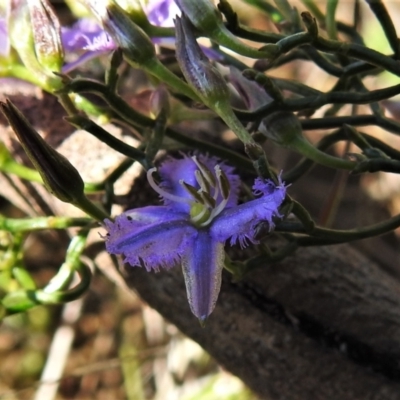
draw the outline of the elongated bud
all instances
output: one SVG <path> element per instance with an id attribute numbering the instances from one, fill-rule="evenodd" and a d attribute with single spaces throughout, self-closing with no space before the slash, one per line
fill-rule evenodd
<path id="1" fill-rule="evenodd" d="M 18 54 L 20 59 L 31 75 L 29 80 L 36 83 L 45 90 L 51 92 L 60 88 L 61 84 L 60 78 L 53 74 L 53 71 L 59 72 L 63 61 L 63 53 L 58 41 L 59 36 L 57 31 L 57 27 L 43 15 L 38 16 L 40 13 L 36 7 L 33 13 L 35 17 L 35 33 L 33 27 L 30 12 L 32 8 L 28 0 L 11 0 L 10 15 L 8 26 L 9 39 L 12 47 Z"/>
<path id="2" fill-rule="evenodd" d="M 297 139 L 303 139 L 301 125 L 297 117 L 293 113 L 287 112 L 275 112 L 263 119 L 258 129 L 265 136 L 281 146 L 290 148 L 294 142 L 297 142 Z"/>
<path id="3" fill-rule="evenodd" d="M 27 0 L 31 23 L 36 56 L 40 64 L 50 72 L 56 71 L 57 72 L 61 71 L 64 60 L 63 48 L 61 43 L 60 30 L 60 23 L 52 8 L 47 0 Z"/>
<path id="4" fill-rule="evenodd" d="M 42 177 L 45 186 L 49 192 L 62 201 L 72 203 L 78 202 L 84 196 L 84 182 L 76 169 L 67 159 L 46 143 L 44 139 L 39 134 L 30 124 L 16 107 L 7 99 L 6 103 L 0 102 L 1 109 L 17 136 L 24 150 L 31 161 Z"/>
<path id="5" fill-rule="evenodd" d="M 130 19 L 128 14 L 119 6 L 115 3 L 111 1 L 86 0 L 85 2 L 94 14 L 101 22 L 116 43 L 122 50 L 127 59 L 139 65 L 144 65 L 155 58 L 155 49 L 150 39 L 143 30 Z"/>
<path id="6" fill-rule="evenodd" d="M 209 61 L 205 56 L 197 42 L 193 31 L 193 27 L 189 20 L 183 14 L 182 17 L 177 17 L 175 21 L 176 27 L 176 53 L 178 62 L 186 79 L 193 87 L 197 93 L 207 105 L 211 108 L 210 103 L 214 104 L 222 101 L 226 101 L 229 97 L 229 92 L 228 87 L 221 74 Z"/>

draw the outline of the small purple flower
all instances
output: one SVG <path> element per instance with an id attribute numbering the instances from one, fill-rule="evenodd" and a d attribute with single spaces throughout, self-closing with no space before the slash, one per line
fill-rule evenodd
<path id="1" fill-rule="evenodd" d="M 86 61 L 114 50 L 116 46 L 110 35 L 94 21 L 90 19 L 86 18 L 79 20 L 71 27 L 63 27 L 61 31 L 61 38 L 64 49 L 67 53 L 84 52 L 78 59 L 73 62 L 66 64 L 63 68 L 63 72 L 66 73 L 74 69 Z"/>
<path id="2" fill-rule="evenodd" d="M 156 26 L 167 27 L 174 27 L 174 19 L 176 16 L 181 14 L 180 10 L 176 4 L 174 0 L 150 0 L 145 7 L 145 11 L 147 15 L 149 22 Z"/>
<path id="3" fill-rule="evenodd" d="M 114 222 L 107 220 L 103 221 L 108 232 L 106 239 L 106 248 L 109 253 L 125 255 L 124 261 L 133 266 L 143 266 L 149 271 L 172 267 L 177 264 L 181 264 L 184 275 L 189 303 L 193 313 L 199 320 L 203 324 L 214 309 L 220 289 L 222 271 L 224 264 L 224 243 L 230 238 L 230 246 L 238 242 L 243 247 L 250 243 L 258 243 L 256 237 L 258 224 L 262 221 L 268 222 L 271 230 L 274 226 L 272 218 L 281 216 L 277 210 L 285 198 L 286 188 L 280 178 L 277 186 L 271 181 L 257 178 L 253 187 L 254 193 L 259 198 L 237 206 L 240 180 L 231 167 L 213 157 L 199 155 L 192 157 L 185 156 L 181 159 L 170 158 L 162 164 L 158 170 L 161 180 L 160 186 L 155 183 L 152 176 L 155 168 L 149 170 L 147 174 L 148 180 L 153 189 L 160 194 L 164 204 L 160 206 L 150 206 L 129 210 L 117 217 Z"/>
<path id="4" fill-rule="evenodd" d="M 61 39 L 66 53 L 80 53 L 77 59 L 64 65 L 63 72 L 67 73 L 75 69 L 80 65 L 89 60 L 100 56 L 116 49 L 117 45 L 113 40 L 107 31 L 102 28 L 99 24 L 92 20 L 87 18 L 80 19 L 71 27 L 62 27 L 61 32 Z M 150 0 L 145 7 L 146 14 L 150 23 L 157 26 L 168 27 L 174 27 L 173 19 L 178 15 L 180 15 L 180 11 L 174 0 Z M 175 37 L 153 37 L 152 42 L 161 46 L 175 46 Z M 202 47 L 208 57 L 219 62 L 222 58 L 221 55 L 211 48 Z M 1 41 L 0 43 L 0 52 L 1 50 Z"/>

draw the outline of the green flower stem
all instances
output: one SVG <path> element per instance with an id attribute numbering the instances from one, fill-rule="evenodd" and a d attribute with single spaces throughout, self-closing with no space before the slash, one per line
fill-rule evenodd
<path id="1" fill-rule="evenodd" d="M 25 218 L 7 218 L 1 215 L 0 216 L 0 230 L 4 230 L 12 233 L 45 229 L 63 229 L 75 226 L 76 227 L 88 225 L 92 220 L 88 218 L 75 218 L 56 216 L 45 217 Z"/>
<path id="2" fill-rule="evenodd" d="M 321 118 L 309 119 L 300 121 L 304 130 L 324 129 L 328 129 L 339 128 L 345 124 L 356 126 L 361 126 L 374 125 L 379 126 L 391 133 L 400 134 L 400 123 L 396 121 L 382 116 L 377 114 L 373 115 L 370 114 L 366 115 L 340 116 Z"/>
<path id="3" fill-rule="evenodd" d="M 394 149 L 385 143 L 365 133 L 356 131 L 357 134 L 352 134 L 350 138 L 354 144 L 355 144 L 362 150 L 368 149 L 372 147 L 377 148 L 389 157 L 396 160 L 400 160 L 400 151 Z M 309 170 L 313 166 L 313 161 L 307 158 L 298 163 L 295 167 L 284 174 L 283 179 L 286 183 L 291 183 L 297 180 Z M 316 145 L 317 149 L 324 151 L 338 141 L 349 140 L 349 132 L 353 131 L 352 127 L 351 130 L 341 129 L 326 136 Z M 389 164 L 393 164 L 393 160 L 388 160 Z M 389 165 L 389 167 L 396 167 L 396 164 L 393 165 Z M 377 160 L 378 164 L 382 159 Z"/>
<path id="4" fill-rule="evenodd" d="M 336 11 L 338 3 L 338 0 L 331 0 L 327 2 L 327 10 L 325 18 L 325 23 L 327 32 L 330 39 L 336 40 L 337 38 L 336 16 Z"/>
<path id="5" fill-rule="evenodd" d="M 1 254 L 0 265 L 0 272 L 11 271 L 15 265 L 19 265 L 22 259 L 22 250 L 24 235 L 20 233 L 13 234 L 12 241 L 6 245 L 8 245 L 6 251 Z"/>
<path id="6" fill-rule="evenodd" d="M 214 41 L 220 45 L 226 47 L 234 52 L 246 57 L 258 59 L 265 58 L 269 58 L 274 54 L 267 50 L 260 50 L 251 47 L 242 42 L 234 35 L 221 23 L 218 30 L 216 30 L 210 33 L 204 32 L 207 36 L 208 33 L 210 39 Z"/>
<path id="7" fill-rule="evenodd" d="M 271 102 L 263 106 L 252 112 L 242 111 L 236 111 L 236 115 L 242 120 L 249 121 L 254 121 L 254 119 L 260 119 L 270 114 L 275 111 L 298 111 L 312 109 L 318 109 L 327 104 L 367 104 L 387 99 L 400 94 L 400 84 L 381 89 L 373 90 L 366 93 L 342 91 L 336 91 L 324 93 L 321 93 L 317 96 L 309 96 L 301 98 L 286 99 L 282 102 Z M 375 116 L 373 119 L 383 121 L 382 116 L 379 120 L 379 116 Z M 312 125 L 312 122 L 306 122 Z"/>
<path id="8" fill-rule="evenodd" d="M 300 32 L 286 37 L 280 40 L 274 44 L 268 44 L 261 49 L 270 48 L 275 58 L 296 48 L 303 45 L 310 43 L 313 39 L 312 35 L 308 32 Z"/>
<path id="9" fill-rule="evenodd" d="M 71 241 L 68 247 L 66 255 L 65 261 L 60 268 L 57 274 L 52 279 L 49 283 L 43 290 L 43 292 L 48 293 L 53 293 L 62 290 L 66 289 L 70 283 L 74 272 L 80 269 L 82 264 L 81 259 L 80 259 L 83 251 L 86 245 L 89 229 L 83 227 L 79 232 Z"/>
<path id="10" fill-rule="evenodd" d="M 21 286 L 23 289 L 28 290 L 35 290 L 36 288 L 36 284 L 35 282 L 29 273 L 25 268 L 18 266 L 14 266 L 12 269 L 12 275 Z"/>
<path id="11" fill-rule="evenodd" d="M 58 100 L 59 102 L 63 107 L 66 110 L 67 114 L 71 116 L 79 114 L 78 113 L 78 111 L 75 105 L 68 94 L 64 93 L 57 93 Z"/>
<path id="12" fill-rule="evenodd" d="M 78 273 L 80 278 L 80 282 L 72 288 L 67 290 L 62 290 L 49 293 L 48 291 L 36 291 L 36 299 L 42 304 L 52 304 L 63 303 L 75 300 L 84 294 L 87 290 L 89 288 L 92 276 L 90 268 L 81 262 L 77 269 L 74 271 Z"/>
<path id="13" fill-rule="evenodd" d="M 310 45 L 304 45 L 301 49 L 306 52 L 306 53 L 311 60 L 313 62 L 322 69 L 329 74 L 339 78 L 344 74 L 344 70 L 331 62 L 329 60 L 327 57 Z"/>
<path id="14" fill-rule="evenodd" d="M 117 88 L 119 80 L 119 74 L 118 70 L 123 60 L 123 54 L 121 48 L 117 48 L 113 53 L 110 61 L 110 65 L 108 69 L 106 70 L 105 75 L 105 84 L 109 89 L 110 91 L 115 92 L 117 91 Z"/>
<path id="15" fill-rule="evenodd" d="M 107 87 L 101 83 L 93 80 L 76 79 L 66 85 L 66 90 L 70 90 L 74 92 L 88 92 L 96 94 L 106 101 L 111 108 L 125 121 L 135 127 L 144 128 L 153 128 L 155 123 L 154 120 L 139 113 L 133 109 L 118 95 L 109 91 Z M 196 139 L 182 134 L 168 127 L 165 132 L 167 136 L 183 144 L 199 150 L 206 151 L 226 159 L 234 163 L 238 168 L 250 171 L 254 171 L 251 163 L 247 158 L 243 157 L 236 153 L 231 151 L 225 147 L 220 146 Z M 239 124 L 239 130 L 243 132 L 244 128 L 235 116 L 229 106 L 228 112 L 232 113 L 237 125 Z M 249 135 L 247 130 L 244 135 Z"/>
<path id="16" fill-rule="evenodd" d="M 300 246 L 321 245 L 335 244 L 344 243 L 352 241 L 364 239 L 381 235 L 389 232 L 399 227 L 400 225 L 400 214 L 385 221 L 362 228 L 343 230 L 328 229 L 319 227 L 318 226 L 314 228 L 311 235 L 303 236 L 297 236 L 296 241 Z M 299 224 L 287 224 L 285 222 L 277 224 L 275 231 L 280 232 L 286 232 L 302 234 L 306 233 L 303 226 Z"/>
<path id="17" fill-rule="evenodd" d="M 244 127 L 235 114 L 230 106 L 229 102 L 221 101 L 219 103 L 213 104 L 207 104 L 210 108 L 218 114 L 227 125 L 236 135 L 244 144 L 255 144 L 254 140 L 249 133 Z"/>
<path id="18" fill-rule="evenodd" d="M 299 220 L 302 224 L 304 228 L 307 233 L 313 232 L 313 231 L 315 227 L 315 223 L 306 209 L 298 202 L 292 199 L 287 194 L 287 196 L 292 202 L 293 207 L 292 208 L 292 212 Z"/>
<path id="19" fill-rule="evenodd" d="M 25 166 L 14 161 L 6 164 L 0 165 L 0 171 L 18 176 L 19 177 L 28 181 L 43 184 L 43 181 L 38 171 Z M 92 193 L 100 191 L 104 188 L 104 183 L 95 183 L 89 182 L 85 184 L 85 193 Z"/>
<path id="20" fill-rule="evenodd" d="M 32 74 L 31 70 L 20 64 L 12 64 L 6 68 L 3 66 L 0 67 L 0 77 L 12 77 L 20 79 L 33 84 L 34 85 L 42 88 L 47 91 L 51 92 L 53 90 L 46 84 L 46 80 L 43 77 L 36 74 Z"/>
<path id="21" fill-rule="evenodd" d="M 163 27 L 157 26 L 150 24 L 147 24 L 141 28 L 146 32 L 148 36 L 152 38 L 157 37 L 174 37 L 175 35 L 175 29 L 173 28 Z"/>
<path id="22" fill-rule="evenodd" d="M 153 58 L 144 64 L 140 65 L 144 70 L 154 76 L 158 79 L 171 87 L 178 92 L 190 98 L 195 101 L 200 101 L 200 99 L 194 91 L 190 87 L 190 86 L 173 73 L 167 68 L 156 58 Z M 138 66 L 136 63 L 128 59 L 127 58 L 127 62 L 134 67 Z"/>
<path id="23" fill-rule="evenodd" d="M 59 304 L 75 300 L 85 293 L 90 285 L 91 277 L 91 271 L 85 264 L 81 264 L 76 271 L 80 277 L 80 283 L 71 289 L 53 292 L 54 293 L 48 293 L 42 290 L 19 290 L 11 292 L 4 297 L 1 303 L 1 308 L 5 308 L 6 312 L 4 314 L 9 315 L 20 312 L 23 312 L 35 306 L 40 305 Z"/>
<path id="24" fill-rule="evenodd" d="M 11 174 L 15 175 L 23 179 L 33 182 L 44 183 L 38 171 L 30 168 L 18 163 L 13 160 L 7 160 L 7 162 L 0 165 L 0 171 Z"/>
<path id="25" fill-rule="evenodd" d="M 84 228 L 72 239 L 67 251 L 66 259 L 57 274 L 43 290 L 36 290 L 31 286 L 35 283 L 30 283 L 24 278 L 29 287 L 25 290 L 18 290 L 8 293 L 1 302 L 7 314 L 11 314 L 25 311 L 39 304 L 55 304 L 75 300 L 85 292 L 90 285 L 91 277 L 91 270 L 79 260 L 86 244 L 88 232 L 91 230 Z M 80 283 L 71 289 L 67 289 L 75 272 L 79 273 L 80 279 Z"/>
<path id="26" fill-rule="evenodd" d="M 128 103 L 123 100 L 119 95 L 110 90 L 107 86 L 100 82 L 94 80 L 84 79 L 74 79 L 66 84 L 62 90 L 75 92 L 76 93 L 92 93 L 97 95 L 107 102 L 107 103 L 115 113 L 121 117 L 128 123 L 135 127 L 143 128 L 144 127 L 152 127 L 154 124 L 154 120 L 145 116 L 131 108 Z"/>
<path id="27" fill-rule="evenodd" d="M 319 35 L 312 43 L 315 48 L 321 51 L 329 53 L 342 55 L 364 61 L 371 64 L 384 69 L 400 77 L 400 66 L 397 61 L 382 53 L 364 46 L 357 44 L 325 39 Z M 303 20 L 309 30 L 312 25 L 312 18 L 309 13 L 303 12 L 302 14 Z"/>
<path id="28" fill-rule="evenodd" d="M 83 211 L 90 216 L 96 220 L 100 222 L 107 218 L 109 218 L 109 214 L 105 211 L 97 206 L 89 200 L 86 196 L 82 195 L 77 199 L 70 203 L 72 204 Z"/>
<path id="29" fill-rule="evenodd" d="M 329 167 L 337 169 L 353 170 L 357 166 L 357 162 L 346 160 L 331 156 L 321 151 L 315 147 L 303 137 L 296 136 L 287 147 L 297 152 L 319 164 Z"/>
<path id="30" fill-rule="evenodd" d="M 278 33 L 268 32 L 241 25 L 240 24 L 232 31 L 235 36 L 252 41 L 266 44 L 267 43 L 272 43 L 272 44 L 277 42 L 285 37 L 284 35 Z"/>

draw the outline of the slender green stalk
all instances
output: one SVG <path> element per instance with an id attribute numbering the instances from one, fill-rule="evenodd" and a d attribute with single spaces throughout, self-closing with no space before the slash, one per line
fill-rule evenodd
<path id="1" fill-rule="evenodd" d="M 200 101 L 200 99 L 194 91 L 183 81 L 177 76 L 173 73 L 160 62 L 155 58 L 154 58 L 144 65 L 141 65 L 142 68 L 149 73 L 157 78 L 162 82 L 164 82 L 178 92 L 186 96 L 195 101 Z M 137 64 L 131 63 L 128 58 L 127 62 L 134 66 Z"/>
<path id="2" fill-rule="evenodd" d="M 75 226 L 83 226 L 87 225 L 93 221 L 88 218 L 76 218 L 57 216 L 44 217 L 24 218 L 7 218 L 1 215 L 0 216 L 0 230 L 4 230 L 12 233 L 45 229 L 64 229 Z"/>
<path id="3" fill-rule="evenodd" d="M 336 11 L 338 3 L 338 0 L 329 0 L 326 7 L 327 7 L 325 19 L 326 28 L 329 38 L 335 40 L 337 39 L 336 16 Z"/>
<path id="4" fill-rule="evenodd" d="M 357 162 L 343 159 L 331 156 L 319 150 L 305 139 L 297 138 L 290 144 L 290 148 L 308 158 L 319 164 L 329 167 L 337 169 L 343 169 L 351 171 L 357 166 Z"/>

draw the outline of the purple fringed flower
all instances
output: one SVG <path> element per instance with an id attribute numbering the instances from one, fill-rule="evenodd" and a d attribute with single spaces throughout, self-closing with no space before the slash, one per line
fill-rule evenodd
<path id="1" fill-rule="evenodd" d="M 106 243 L 107 251 L 112 254 L 124 254 L 124 261 L 134 266 L 143 266 L 149 271 L 172 267 L 177 264 L 182 264 L 189 303 L 192 311 L 202 324 L 214 309 L 220 289 L 222 268 L 224 264 L 224 243 L 230 239 L 231 246 L 237 242 L 244 248 L 248 243 L 258 243 L 256 239 L 257 225 L 262 221 L 268 222 L 271 230 L 274 226 L 272 217 L 282 217 L 277 210 L 285 198 L 286 188 L 280 177 L 278 186 L 269 180 L 257 178 L 253 187 L 254 193 L 259 198 L 237 206 L 240 180 L 231 167 L 213 157 L 199 155 L 192 157 L 185 156 L 181 159 L 170 158 L 162 164 L 158 170 L 161 180 L 160 186 L 155 183 L 152 176 L 155 168 L 149 170 L 147 174 L 148 180 L 153 189 L 159 193 L 163 201 L 163 206 L 150 206 L 127 211 L 116 218 L 114 222 L 107 220 L 103 221 L 107 230 Z"/>

